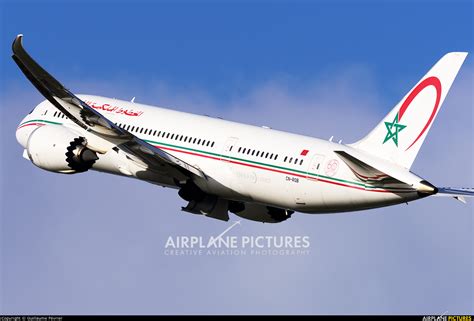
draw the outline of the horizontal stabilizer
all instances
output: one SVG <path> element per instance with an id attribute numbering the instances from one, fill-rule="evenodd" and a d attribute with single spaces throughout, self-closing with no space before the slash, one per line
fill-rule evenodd
<path id="1" fill-rule="evenodd" d="M 465 197 L 474 197 L 474 188 L 449 188 L 439 187 L 438 189 L 438 193 L 433 196 L 444 197 L 452 197 L 457 200 L 463 203 L 466 203 Z"/>
<path id="2" fill-rule="evenodd" d="M 362 181 L 367 182 L 380 182 L 383 180 L 387 180 L 393 178 L 370 165 L 344 151 L 335 151 L 335 153 L 339 155 L 342 159 L 348 166 L 357 178 Z M 395 180 L 399 183 L 401 181 Z"/>
<path id="3" fill-rule="evenodd" d="M 348 150 L 333 151 L 341 157 L 341 158 L 361 181 L 372 183 L 377 181 L 381 181 L 395 183 L 402 183 L 408 185 L 414 189 L 420 180 L 420 178 L 404 169 L 397 166 L 393 166 L 387 162 L 376 158 L 363 152 L 353 149 Z"/>
<path id="4" fill-rule="evenodd" d="M 388 186 L 402 190 L 411 190 L 430 195 L 434 194 L 438 191 L 434 186 L 416 175 L 397 165 L 375 157 L 366 153 L 350 148 L 344 150 L 334 151 L 346 164 L 358 179 L 371 187 L 376 186 Z"/>
<path id="5" fill-rule="evenodd" d="M 438 195 L 441 196 L 451 196 L 456 195 L 470 197 L 474 197 L 474 188 L 462 188 L 438 187 Z"/>

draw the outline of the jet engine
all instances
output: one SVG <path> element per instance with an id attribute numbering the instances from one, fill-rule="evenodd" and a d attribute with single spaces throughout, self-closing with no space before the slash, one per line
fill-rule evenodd
<path id="1" fill-rule="evenodd" d="M 186 184 L 182 185 L 178 193 L 180 197 L 189 202 L 186 207 L 182 207 L 182 210 L 189 213 L 205 215 L 205 216 L 217 219 L 226 221 L 229 219 L 228 212 L 228 204 L 227 200 L 222 199 L 217 197 L 218 196 L 208 194 L 202 191 L 196 184 L 189 180 Z"/>
<path id="2" fill-rule="evenodd" d="M 97 153 L 86 147 L 87 143 L 86 139 L 78 135 L 62 126 L 52 125 L 46 125 L 37 128 L 29 136 L 26 149 L 29 158 L 37 167 L 50 171 L 55 172 L 72 174 L 73 173 L 84 172 L 91 168 L 98 158 Z"/>
<path id="3" fill-rule="evenodd" d="M 278 223 L 290 218 L 294 211 L 257 204 L 243 203 L 242 202 L 230 201 L 229 204 L 229 211 L 243 218 L 251 220 L 256 221 L 267 223 Z"/>

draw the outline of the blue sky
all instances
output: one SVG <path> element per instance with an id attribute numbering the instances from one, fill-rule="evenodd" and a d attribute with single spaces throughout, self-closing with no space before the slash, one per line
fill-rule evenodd
<path id="1" fill-rule="evenodd" d="M 348 214 L 310 216 L 301 214 L 280 225 L 266 225 L 243 221 L 233 232 L 239 235 L 310 235 L 311 255 L 299 257 L 164 257 L 163 244 L 169 235 L 217 235 L 228 225 L 178 211 L 183 204 L 175 192 L 128 179 L 93 173 L 69 176 L 45 173 L 23 159 L 13 133 L 23 116 L 42 99 L 10 59 L 11 42 L 16 34 L 23 33 L 25 47 L 47 69 L 73 91 L 128 99 L 137 95 L 137 101 L 273 127 L 319 137 L 334 136 L 352 142 L 369 131 L 446 51 L 473 51 L 473 1 L 321 1 L 123 2 L 45 2 L 1 1 L 0 24 L 1 172 L 1 311 L 5 313 L 333 313 L 473 313 L 472 206 L 446 199 L 429 199 L 402 206 Z M 469 55 L 414 165 L 413 171 L 441 185 L 473 186 L 472 166 L 473 146 L 469 138 L 473 132 L 473 58 Z M 333 115 L 346 115 L 342 121 Z"/>

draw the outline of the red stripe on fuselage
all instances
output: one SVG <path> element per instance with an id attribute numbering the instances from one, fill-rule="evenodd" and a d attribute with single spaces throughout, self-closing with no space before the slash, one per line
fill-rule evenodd
<path id="1" fill-rule="evenodd" d="M 275 169 L 273 169 L 256 165 L 244 163 L 232 160 L 227 159 L 223 159 L 216 157 L 205 155 L 200 154 L 192 152 L 179 150 L 177 149 L 159 145 L 153 145 L 154 146 L 166 150 L 174 151 L 186 154 L 217 160 L 221 160 L 235 164 L 269 171 L 305 178 L 335 185 L 345 187 L 371 192 L 394 193 L 394 192 L 386 190 L 368 190 L 364 188 L 355 186 L 348 185 L 343 183 L 331 181 L 319 178 L 294 173 Z M 399 191 L 396 193 L 411 193 L 411 191 Z"/>
<path id="2" fill-rule="evenodd" d="M 46 124 L 40 123 L 27 123 L 29 124 L 25 124 L 18 127 L 17 130 L 18 130 L 25 127 L 30 126 L 43 126 Z"/>

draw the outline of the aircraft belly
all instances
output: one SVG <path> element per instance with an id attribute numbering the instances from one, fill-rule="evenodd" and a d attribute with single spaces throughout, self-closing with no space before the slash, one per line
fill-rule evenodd
<path id="1" fill-rule="evenodd" d="M 311 203 L 302 211 L 309 213 L 322 213 L 345 212 L 376 208 L 385 206 L 399 204 L 419 199 L 420 197 L 416 192 L 410 193 L 397 194 L 389 192 L 378 192 L 354 189 L 335 186 L 325 186 L 322 190 L 324 205 L 323 207 L 316 203 Z"/>
<path id="2" fill-rule="evenodd" d="M 247 182 L 253 183 L 255 179 L 251 172 L 237 172 L 227 161 L 205 160 L 201 160 L 198 167 L 202 169 L 208 176 L 206 181 L 202 180 L 199 185 L 205 192 L 212 194 L 217 195 L 223 198 L 234 199 L 251 200 L 244 184 Z"/>
<path id="3" fill-rule="evenodd" d="M 253 186 L 249 186 L 253 198 L 259 202 L 268 204 L 287 209 L 293 209 L 295 205 L 295 198 L 294 185 L 289 188 L 285 176 L 280 173 L 265 171 L 259 171 L 257 174 L 257 183 Z"/>

